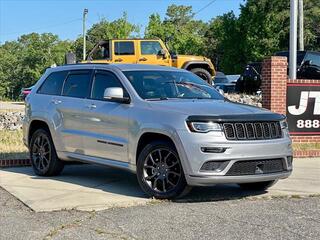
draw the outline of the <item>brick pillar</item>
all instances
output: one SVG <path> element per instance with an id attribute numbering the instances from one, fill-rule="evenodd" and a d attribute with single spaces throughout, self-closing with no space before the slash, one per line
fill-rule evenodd
<path id="1" fill-rule="evenodd" d="M 261 86 L 262 94 L 262 106 L 272 111 L 277 113 L 286 114 L 286 103 L 287 81 L 287 57 L 272 56 L 272 57 L 267 58 L 263 61 L 262 66 L 262 82 Z"/>

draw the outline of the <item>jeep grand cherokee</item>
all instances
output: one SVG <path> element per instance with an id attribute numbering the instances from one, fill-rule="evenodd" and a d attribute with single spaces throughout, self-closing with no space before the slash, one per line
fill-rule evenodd
<path id="1" fill-rule="evenodd" d="M 79 161 L 116 167 L 134 172 L 142 189 L 150 196 L 158 198 L 173 198 L 184 194 L 192 186 L 206 186 L 221 183 L 235 183 L 246 189 L 264 190 L 280 179 L 288 177 L 292 170 L 292 148 L 285 117 L 267 110 L 242 104 L 234 103 L 227 100 L 212 87 L 197 76 L 185 70 L 152 65 L 100 64 L 78 64 L 57 67 L 48 69 L 35 86 L 33 91 L 26 97 L 26 116 L 24 120 L 24 142 L 29 148 L 32 165 L 35 173 L 41 176 L 50 176 L 59 174 L 63 169 L 65 161 Z"/>

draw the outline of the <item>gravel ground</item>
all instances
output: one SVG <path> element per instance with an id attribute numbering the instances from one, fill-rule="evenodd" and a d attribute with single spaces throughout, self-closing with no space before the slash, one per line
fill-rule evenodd
<path id="1" fill-rule="evenodd" d="M 156 202 L 147 206 L 113 209 L 97 212 L 62 211 L 47 213 L 35 213 L 31 211 L 20 202 L 0 188 L 0 239 L 124 239 L 211 239 L 320 239 L 320 198 L 316 197 L 306 198 L 301 198 L 262 200 L 247 200 L 249 199 L 209 202 L 190 202 L 186 203 L 172 202 Z"/>

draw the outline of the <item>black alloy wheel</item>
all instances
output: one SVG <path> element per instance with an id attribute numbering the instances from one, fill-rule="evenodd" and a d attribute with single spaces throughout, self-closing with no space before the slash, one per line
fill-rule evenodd
<path id="1" fill-rule="evenodd" d="M 143 150 L 140 155 L 138 160 L 137 173 L 139 183 L 143 190 L 150 196 L 162 199 L 163 198 L 174 198 L 180 196 L 186 190 L 187 186 L 182 166 L 177 152 L 175 148 L 171 143 L 167 142 L 157 141 L 159 142 L 153 142 L 147 145 Z"/>
<path id="2" fill-rule="evenodd" d="M 62 161 L 58 159 L 55 148 L 50 135 L 47 130 L 41 129 L 37 129 L 32 136 L 30 144 L 30 156 L 33 169 L 36 174 L 40 176 L 52 176 L 60 174 L 63 169 L 64 165 Z"/>

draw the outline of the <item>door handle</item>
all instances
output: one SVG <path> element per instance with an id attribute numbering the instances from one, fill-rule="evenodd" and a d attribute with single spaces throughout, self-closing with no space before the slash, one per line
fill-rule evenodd
<path id="1" fill-rule="evenodd" d="M 120 58 L 117 59 L 115 59 L 115 62 L 122 62 L 124 60 Z"/>
<path id="2" fill-rule="evenodd" d="M 63 102 L 60 100 L 56 99 L 52 99 L 51 102 L 56 105 L 60 104 Z"/>
<path id="3" fill-rule="evenodd" d="M 139 61 L 147 61 L 147 58 L 143 57 L 144 58 L 140 58 Z"/>
<path id="4" fill-rule="evenodd" d="M 96 109 L 96 105 L 94 104 L 90 104 L 86 106 L 87 108 L 92 109 Z"/>

